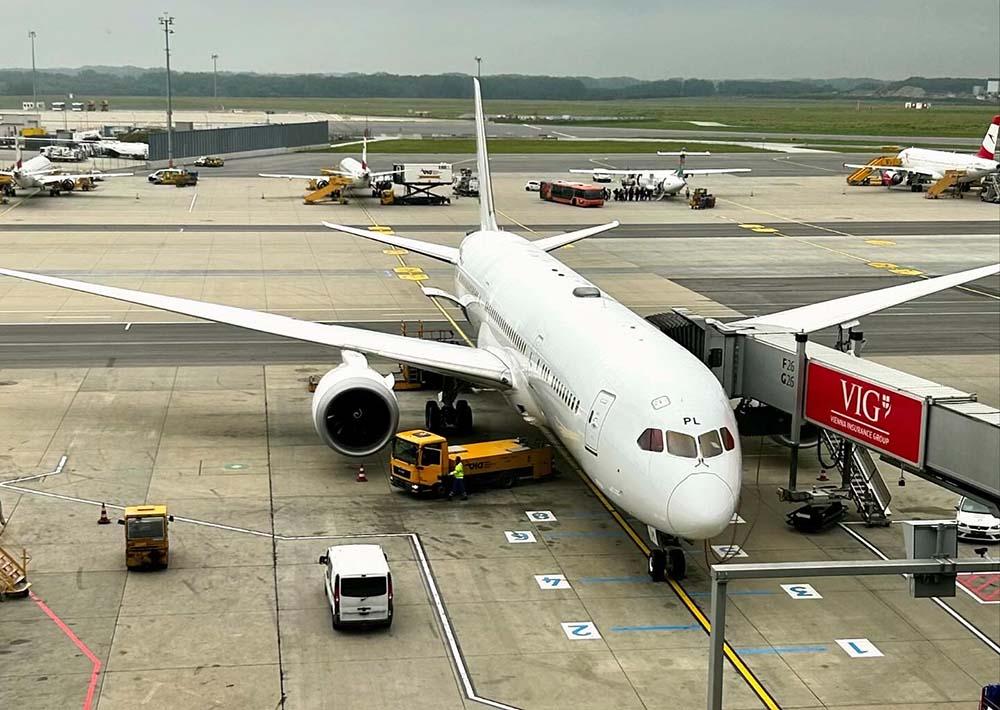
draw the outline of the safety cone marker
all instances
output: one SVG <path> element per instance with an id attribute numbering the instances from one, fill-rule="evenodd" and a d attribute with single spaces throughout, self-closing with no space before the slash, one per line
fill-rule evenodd
<path id="1" fill-rule="evenodd" d="M 356 478 L 356 482 L 367 482 L 367 478 L 365 472 L 364 465 L 358 467 L 359 469 Z"/>
<path id="2" fill-rule="evenodd" d="M 108 516 L 106 506 L 102 501 L 100 515 L 98 522 L 99 525 L 103 525 L 110 524 L 111 522 Z"/>
<path id="3" fill-rule="evenodd" d="M 825 482 L 830 480 L 825 470 L 822 470 L 817 478 L 817 480 L 821 482 Z"/>

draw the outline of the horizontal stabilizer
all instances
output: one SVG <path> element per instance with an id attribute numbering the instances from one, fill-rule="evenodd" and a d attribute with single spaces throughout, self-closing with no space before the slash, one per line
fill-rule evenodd
<path id="1" fill-rule="evenodd" d="M 385 244 L 401 248 L 452 264 L 458 264 L 459 252 L 456 248 L 422 241 L 393 234 L 388 234 L 330 223 L 323 221 L 324 226 L 334 230 L 368 239 Z"/>
<path id="2" fill-rule="evenodd" d="M 547 252 L 553 251 L 561 247 L 572 243 L 618 227 L 620 223 L 617 220 L 609 223 L 548 237 L 533 241 L 533 245 Z"/>
<path id="3" fill-rule="evenodd" d="M 809 305 L 758 317 L 727 323 L 727 326 L 739 329 L 751 328 L 760 331 L 796 332 L 809 333 L 851 321 L 888 308 L 965 283 L 1000 273 L 1000 263 L 938 277 L 926 279 Z"/>

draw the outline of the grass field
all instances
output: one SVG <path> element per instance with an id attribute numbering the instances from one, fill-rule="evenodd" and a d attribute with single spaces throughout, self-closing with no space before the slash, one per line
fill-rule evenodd
<path id="1" fill-rule="evenodd" d="M 679 151 L 685 148 L 693 152 L 707 151 L 712 152 L 772 152 L 749 147 L 667 142 L 663 141 L 636 142 L 632 141 L 585 141 L 491 138 L 489 142 L 489 150 L 491 154 L 578 153 L 595 154 L 613 154 L 630 153 L 655 155 L 656 151 Z M 475 143 L 473 139 L 443 139 L 436 138 L 413 140 L 405 139 L 374 142 L 369 144 L 369 153 L 411 154 L 415 153 L 454 154 L 475 154 Z M 319 152 L 344 153 L 344 148 L 330 148 Z"/>
<path id="2" fill-rule="evenodd" d="M 992 116 L 1000 110 L 996 104 L 937 104 L 928 110 L 918 111 L 903 108 L 903 99 L 884 101 L 786 100 L 702 98 L 637 100 L 608 102 L 488 100 L 488 78 L 485 82 L 487 112 L 491 114 L 601 116 L 619 117 L 626 120 L 573 122 L 568 125 L 603 125 L 707 131 L 748 131 L 766 133 L 923 136 L 980 138 Z M 320 112 L 378 116 L 415 116 L 424 111 L 431 118 L 451 119 L 469 116 L 472 102 L 467 99 L 399 99 L 253 98 L 219 98 L 174 96 L 174 110 L 210 110 L 220 104 L 229 109 Z M 159 97 L 111 97 L 112 109 L 163 109 L 163 99 Z M 19 108 L 24 97 L 0 97 L 0 108 Z M 688 121 L 712 121 L 723 123 L 726 127 L 698 127 Z"/>

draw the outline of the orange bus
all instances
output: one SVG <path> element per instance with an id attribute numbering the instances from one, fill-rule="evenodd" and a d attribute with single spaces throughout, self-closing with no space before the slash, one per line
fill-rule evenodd
<path id="1" fill-rule="evenodd" d="M 583 207 L 602 207 L 605 200 L 604 188 L 598 185 L 558 180 L 558 181 L 545 181 L 541 182 L 539 193 L 540 199 Z"/>

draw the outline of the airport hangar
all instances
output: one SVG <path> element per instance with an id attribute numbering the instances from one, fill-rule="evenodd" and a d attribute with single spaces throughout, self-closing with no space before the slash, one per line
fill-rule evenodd
<path id="1" fill-rule="evenodd" d="M 688 580 L 666 586 L 649 582 L 640 546 L 564 460 L 555 481 L 476 493 L 463 505 L 416 499 L 390 489 L 384 453 L 364 462 L 369 482 L 356 482 L 357 461 L 340 457 L 316 442 L 308 417 L 308 379 L 340 361 L 337 353 L 6 279 L 0 285 L 2 329 L 3 547 L 29 551 L 33 589 L 52 616 L 32 602 L 3 605 L 0 623 L 7 644 L 0 697 L 13 707 L 72 707 L 92 689 L 94 707 L 210 702 L 227 707 L 353 707 L 696 707 L 704 704 L 709 642 L 702 624 L 708 603 L 707 566 L 719 550 L 690 548 Z M 122 180 L 73 200 L 25 199 L 0 208 L 0 236 L 5 266 L 396 331 L 401 320 L 452 329 L 460 314 L 427 301 L 416 284 L 448 286 L 450 270 L 417 256 L 395 254 L 317 226 L 321 220 L 386 227 L 454 246 L 475 220 L 476 200 L 463 198 L 446 207 L 384 207 L 360 198 L 343 205 L 305 206 L 299 184 L 220 174 L 187 191 Z M 996 208 L 971 200 L 927 200 L 885 190 L 845 190 L 843 175 L 816 171 L 810 157 L 756 156 L 794 174 L 704 178 L 720 200 L 712 213 L 691 212 L 682 202 L 608 203 L 599 216 L 623 221 L 623 229 L 559 252 L 562 260 L 642 315 L 680 307 L 714 318 L 761 313 L 891 284 L 899 272 L 948 273 L 996 260 Z M 726 707 L 966 707 L 997 674 L 1000 620 L 987 577 L 961 580 L 957 596 L 938 601 L 910 598 L 902 577 L 813 578 L 764 581 L 732 585 L 727 639 L 735 659 L 726 670 Z M 744 437 L 744 492 L 739 521 L 711 544 L 746 561 L 837 560 L 904 556 L 899 520 L 952 518 L 956 495 L 906 473 L 893 489 L 892 526 L 866 527 L 857 515 L 817 535 L 790 530 L 775 491 L 786 484 L 788 451 L 768 438 Z M 997 278 L 865 318 L 866 358 L 999 404 Z M 377 538 L 389 552 L 396 578 L 397 620 L 389 634 L 333 634 L 315 558 L 332 541 Z M 151 574 L 125 573 L 120 528 L 95 525 L 102 501 L 110 508 L 142 501 L 167 502 L 173 514 L 171 569 Z M 542 202 L 522 189 L 526 178 L 561 177 L 557 165 L 499 168 L 494 178 L 503 226 L 529 236 L 593 222 L 595 213 Z M 493 392 L 476 393 L 477 438 L 533 434 Z M 402 428 L 420 427 L 426 393 L 401 392 Z M 813 449 L 801 452 L 800 482 L 822 475 Z M 901 474 L 882 466 L 890 485 Z"/>

